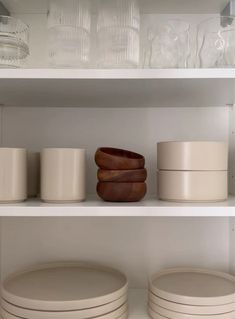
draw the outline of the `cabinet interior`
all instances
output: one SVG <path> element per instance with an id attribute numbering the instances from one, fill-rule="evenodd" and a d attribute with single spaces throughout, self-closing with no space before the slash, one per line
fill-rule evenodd
<path id="1" fill-rule="evenodd" d="M 86 95 L 75 104 L 74 99 L 71 104 L 68 93 L 60 106 L 58 100 L 47 99 L 46 80 L 37 81 L 39 94 L 35 95 L 34 100 L 26 95 L 28 82 L 21 84 L 17 94 L 18 103 L 9 103 L 12 107 L 0 106 L 0 146 L 23 147 L 33 151 L 39 151 L 44 147 L 79 147 L 87 149 L 87 194 L 95 197 L 96 175 L 97 168 L 94 162 L 94 154 L 97 147 L 106 145 L 131 149 L 145 155 L 148 172 L 148 196 L 156 196 L 156 143 L 165 140 L 224 140 L 229 142 L 230 150 L 230 193 L 235 193 L 234 173 L 235 169 L 235 118 L 233 108 L 227 105 L 233 102 L 230 98 L 234 92 L 234 83 L 223 78 L 219 83 L 210 78 L 207 83 L 207 98 L 202 97 L 197 89 L 201 82 L 193 82 L 187 89 L 187 98 L 173 90 L 174 85 L 183 90 L 184 83 L 175 79 L 171 84 L 172 92 L 168 87 L 168 82 L 161 81 L 160 88 L 169 99 L 159 101 L 157 96 L 152 97 L 147 94 L 142 94 L 141 105 L 135 106 L 136 99 L 127 94 L 128 88 L 132 88 L 132 83 L 127 82 L 126 91 L 120 91 L 120 101 L 114 91 L 110 93 L 108 85 L 97 91 L 93 98 L 91 108 L 86 102 L 96 85 L 86 85 Z M 1 274 L 3 278 L 8 274 L 29 265 L 41 262 L 72 260 L 83 260 L 100 262 L 123 270 L 127 274 L 132 288 L 145 288 L 150 275 L 160 269 L 169 267 L 184 266 L 205 267 L 235 273 L 235 219 L 227 217 L 189 218 L 182 217 L 172 218 L 132 217 L 52 217 L 1 217 Z M 30 39 L 31 55 L 29 63 L 30 68 L 47 68 L 45 39 L 46 31 L 46 1 L 35 2 L 27 1 L 4 1 L 15 15 L 31 25 L 32 34 Z M 200 20 L 218 13 L 227 2 L 222 0 L 210 1 L 162 1 L 149 0 L 142 3 L 143 21 L 159 18 L 157 13 L 165 13 L 165 18 L 174 17 L 183 18 L 192 22 L 194 26 Z M 148 85 L 157 85 L 144 80 L 140 85 L 145 87 L 148 93 Z M 222 86 L 221 93 L 215 94 Z M 7 83 L 7 88 L 15 81 Z M 134 86 L 133 94 L 138 92 Z M 96 97 L 99 102 L 95 108 Z M 65 89 L 69 89 L 68 81 Z M 14 82 L 16 90 L 18 83 Z M 9 105 L 3 101 L 2 105 Z"/>

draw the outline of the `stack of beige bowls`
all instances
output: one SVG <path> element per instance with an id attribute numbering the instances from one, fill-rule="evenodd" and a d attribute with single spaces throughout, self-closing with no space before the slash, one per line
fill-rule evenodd
<path id="1" fill-rule="evenodd" d="M 166 142 L 158 143 L 157 148 L 157 165 L 158 171 L 157 175 L 158 185 L 158 193 L 159 199 L 170 201 L 189 202 L 207 202 L 222 201 L 227 199 L 228 195 L 228 144 L 223 142 L 216 142 L 212 141 L 202 142 L 195 141 L 193 142 Z"/>
<path id="2" fill-rule="evenodd" d="M 192 268 L 188 269 L 180 269 L 173 269 L 160 272 L 153 276 L 149 284 L 148 307 L 149 316 L 153 319 L 231 319 L 235 319 L 235 277 L 228 274 L 202 269 L 196 269 Z"/>
<path id="3" fill-rule="evenodd" d="M 110 319 L 126 319 L 128 316 L 127 291 L 128 287 L 127 279 L 123 274 L 116 270 L 98 265 L 92 264 L 72 262 L 74 263 L 60 263 L 46 264 L 14 274 L 9 277 L 2 283 L 1 306 L 2 310 L 1 314 L 3 319 L 16 319 L 20 318 L 31 319 L 85 319 L 89 318 Z"/>

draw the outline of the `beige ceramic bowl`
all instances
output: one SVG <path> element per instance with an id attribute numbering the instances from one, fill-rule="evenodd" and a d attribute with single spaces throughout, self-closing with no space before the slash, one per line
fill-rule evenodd
<path id="1" fill-rule="evenodd" d="M 41 154 L 41 199 L 46 202 L 56 203 L 77 202 L 85 200 L 85 149 L 48 148 L 43 150 Z"/>
<path id="2" fill-rule="evenodd" d="M 157 175 L 158 193 L 159 199 L 168 201 L 191 202 L 207 202 L 222 201 L 227 199 L 228 195 L 228 175 L 227 171 L 159 171 Z"/>
<path id="3" fill-rule="evenodd" d="M 184 170 L 188 171 L 190 170 L 207 171 L 228 170 L 228 144 L 224 142 L 202 142 L 196 141 L 194 142 L 163 142 L 157 144 L 157 168 L 160 170 Z"/>
<path id="4" fill-rule="evenodd" d="M 0 148 L 0 203 L 20 202 L 26 200 L 27 196 L 27 152 L 25 149 L 17 148 Z"/>

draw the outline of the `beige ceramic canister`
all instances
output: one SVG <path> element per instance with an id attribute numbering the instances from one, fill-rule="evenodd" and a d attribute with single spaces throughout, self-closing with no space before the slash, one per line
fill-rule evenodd
<path id="1" fill-rule="evenodd" d="M 18 148 L 0 148 L 0 203 L 22 202 L 22 201 L 26 200 L 27 196 L 27 153 L 26 149 Z"/>
<path id="2" fill-rule="evenodd" d="M 59 148 L 47 148 L 42 151 L 41 156 L 41 199 L 46 202 L 54 203 L 79 202 L 85 200 L 85 149 Z"/>

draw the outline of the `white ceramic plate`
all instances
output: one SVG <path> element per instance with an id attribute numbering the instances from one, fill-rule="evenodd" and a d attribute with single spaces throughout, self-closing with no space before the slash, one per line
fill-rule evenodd
<path id="1" fill-rule="evenodd" d="M 169 201 L 190 202 L 199 202 L 197 201 L 205 202 L 222 201 L 227 199 L 228 195 L 228 180 L 227 182 L 228 175 L 227 171 L 162 171 L 157 172 L 158 194 L 160 199 Z"/>
<path id="2" fill-rule="evenodd" d="M 65 311 L 78 310 L 96 307 L 112 302 L 120 298 L 127 293 L 128 285 L 126 277 L 118 271 L 113 269 L 94 264 L 71 262 L 73 263 L 52 263 L 31 268 L 19 273 L 13 274 L 4 281 L 2 287 L 2 298 L 13 305 L 33 310 L 52 311 Z"/>
<path id="3" fill-rule="evenodd" d="M 126 303 L 127 303 L 127 295 L 124 295 L 123 297 L 111 303 L 106 304 L 101 306 L 88 309 L 68 311 L 66 312 L 62 311 L 58 312 L 49 311 L 40 311 L 27 309 L 18 307 L 3 300 L 1 301 L 1 305 L 4 310 L 16 316 L 25 318 L 42 319 L 83 319 L 95 317 L 104 315 L 116 310 Z"/>
<path id="4" fill-rule="evenodd" d="M 128 308 L 126 305 L 126 311 L 121 314 L 122 315 L 117 316 L 118 314 L 118 312 L 112 312 L 108 314 L 103 316 L 93 317 L 92 319 L 123 319 L 127 319 L 128 317 Z M 27 319 L 21 317 L 15 316 L 9 313 L 3 309 L 1 310 L 2 318 L 5 319 L 20 319 L 18 318 Z M 32 317 L 31 319 L 33 319 Z"/>
<path id="5" fill-rule="evenodd" d="M 149 316 L 153 319 L 170 319 L 168 318 L 167 318 L 163 316 L 162 316 L 159 314 L 155 312 L 149 307 L 148 308 L 148 312 Z M 12 318 L 13 317 L 6 318 L 3 316 L 3 319 L 13 319 L 16 317 Z"/>
<path id="6" fill-rule="evenodd" d="M 149 303 L 149 307 L 155 312 L 170 319 L 199 319 L 197 318 L 204 319 L 215 319 L 216 316 L 216 319 L 234 319 L 235 317 L 235 312 L 231 312 L 223 314 L 213 315 L 196 315 L 186 314 L 178 312 L 175 312 L 161 307 L 150 302 Z"/>
<path id="7" fill-rule="evenodd" d="M 157 296 L 150 292 L 149 293 L 148 298 L 150 302 L 172 311 L 195 315 L 213 315 L 222 314 L 230 312 L 235 311 L 235 303 L 231 303 L 223 305 L 213 306 L 196 306 L 186 305 L 169 301 L 161 298 Z"/>
<path id="8" fill-rule="evenodd" d="M 228 170 L 228 144 L 224 142 L 201 141 L 195 141 L 193 142 L 166 142 L 158 143 L 157 147 L 158 169 L 161 170 L 182 170 L 191 171 L 189 170 L 198 171 L 207 171 Z"/>
<path id="9" fill-rule="evenodd" d="M 235 302 L 235 277 L 228 274 L 205 269 L 189 268 L 177 268 L 175 269 L 171 269 L 160 272 L 153 276 L 149 283 L 150 291 L 159 297 L 167 300 L 173 302 L 189 305 L 209 306 L 222 305 Z"/>

